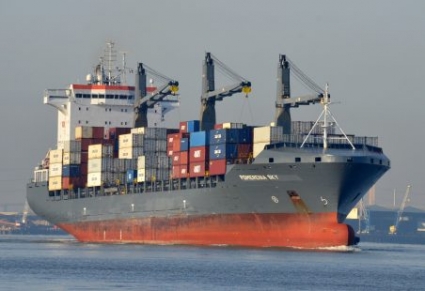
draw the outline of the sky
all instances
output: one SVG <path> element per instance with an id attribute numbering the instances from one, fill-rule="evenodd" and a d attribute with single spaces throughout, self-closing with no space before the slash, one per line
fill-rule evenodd
<path id="1" fill-rule="evenodd" d="M 180 85 L 180 108 L 167 114 L 165 125 L 176 127 L 179 120 L 199 119 L 202 64 L 206 52 L 211 52 L 240 75 L 252 82 L 252 94 L 247 98 L 240 94 L 228 98 L 216 105 L 218 122 L 232 121 L 260 125 L 273 122 L 276 91 L 276 71 L 279 54 L 285 54 L 312 79 L 323 88 L 328 81 L 333 102 L 338 102 L 330 109 L 346 133 L 362 136 L 379 136 L 379 144 L 390 159 L 392 167 L 376 185 L 376 203 L 392 207 L 395 190 L 396 206 L 400 205 L 407 185 L 411 185 L 409 205 L 425 209 L 425 155 L 423 150 L 425 143 L 424 87 L 425 77 L 425 2 L 420 0 L 403 1 L 379 0 L 340 1 L 336 0 L 316 1 L 189 0 L 123 1 L 95 0 L 89 1 L 18 0 L 0 2 L 0 62 L 2 70 L 0 81 L 0 131 L 2 135 L 0 142 L 0 211 L 23 208 L 26 184 L 31 179 L 33 168 L 41 161 L 48 149 L 55 147 L 57 114 L 54 108 L 43 104 L 44 89 L 65 88 L 71 83 L 82 83 L 97 63 L 107 41 L 113 41 L 119 52 L 126 52 L 128 66 L 135 69 L 137 62 L 143 62 L 158 71 L 179 81 Z M 320 105 L 302 107 L 293 111 L 293 120 L 316 120 L 321 111 Z M 293 85 L 292 96 L 298 96 L 297 85 Z M 135 77 L 128 75 L 129 84 Z M 298 85 L 302 96 L 303 87 Z"/>

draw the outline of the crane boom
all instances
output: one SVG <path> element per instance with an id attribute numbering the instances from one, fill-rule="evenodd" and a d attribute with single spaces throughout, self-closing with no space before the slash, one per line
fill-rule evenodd
<path id="1" fill-rule="evenodd" d="M 207 52 L 205 58 L 203 69 L 203 78 L 201 102 L 201 130 L 212 130 L 216 122 L 215 102 L 223 100 L 224 97 L 228 97 L 234 94 L 242 92 L 246 94 L 251 93 L 251 82 L 248 81 L 227 70 L 229 74 L 239 79 L 237 83 L 223 87 L 217 90 L 215 88 L 215 71 L 214 73 L 215 60 L 210 52 Z"/>
<path id="2" fill-rule="evenodd" d="M 403 213 L 407 202 L 408 200 L 408 194 L 409 196 L 411 186 L 409 185 L 408 185 L 402 201 L 402 203 L 397 213 L 396 219 L 394 225 L 390 226 L 390 234 L 396 234 L 398 229 L 399 224 Z"/>
<path id="3" fill-rule="evenodd" d="M 275 105 L 276 109 L 275 118 L 275 122 L 277 126 L 283 126 L 283 134 L 291 134 L 291 120 L 290 107 L 297 107 L 301 105 L 307 105 L 322 101 L 323 95 L 319 86 L 317 85 L 306 76 L 292 63 L 287 59 L 286 55 L 279 55 L 279 60 L 277 72 L 277 92 Z M 290 86 L 290 79 L 291 67 L 294 67 L 295 73 L 299 78 L 302 81 L 309 85 L 313 90 L 318 91 L 318 95 L 309 95 L 297 97 L 291 97 Z"/>
<path id="4" fill-rule="evenodd" d="M 148 125 L 147 113 L 149 108 L 153 108 L 156 103 L 161 102 L 178 102 L 178 100 L 169 99 L 165 100 L 167 96 L 171 95 L 175 96 L 178 90 L 179 83 L 174 80 L 170 80 L 164 85 L 157 89 L 148 96 L 147 91 L 147 76 L 146 71 L 142 63 L 139 63 L 138 66 L 138 72 L 137 70 L 135 85 L 136 97 L 134 105 L 135 115 L 135 127 L 147 127 Z"/>

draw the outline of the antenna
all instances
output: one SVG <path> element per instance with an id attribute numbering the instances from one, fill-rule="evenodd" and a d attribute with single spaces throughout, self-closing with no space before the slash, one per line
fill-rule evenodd
<path id="1" fill-rule="evenodd" d="M 323 148 L 326 149 L 328 148 L 328 139 L 329 141 L 327 128 L 330 127 L 330 123 L 328 119 L 329 118 L 333 120 L 341 132 L 344 136 L 344 140 L 345 138 L 351 146 L 354 151 L 355 147 L 349 139 L 336 120 L 332 114 L 329 108 L 332 103 L 330 101 L 329 96 L 329 86 L 327 82 L 326 84 L 325 93 L 321 100 L 321 103 L 323 107 L 323 109 L 321 113 L 311 129 L 310 130 L 300 147 L 303 148 L 304 145 L 313 131 L 316 127 L 323 116 Z"/>

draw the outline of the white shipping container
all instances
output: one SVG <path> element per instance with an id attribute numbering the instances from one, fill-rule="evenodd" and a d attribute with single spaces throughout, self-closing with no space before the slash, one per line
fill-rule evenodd
<path id="1" fill-rule="evenodd" d="M 113 145 L 107 144 L 92 144 L 94 145 L 89 145 L 88 150 L 88 159 L 96 159 L 104 157 L 109 157 L 113 155 Z"/>
<path id="2" fill-rule="evenodd" d="M 102 173 L 98 172 L 94 173 L 88 173 L 87 180 L 87 187 L 92 187 L 101 186 L 102 184 Z"/>
<path id="3" fill-rule="evenodd" d="M 132 128 L 131 131 L 132 134 L 144 134 L 145 132 L 145 127 L 139 127 L 137 128 Z"/>
<path id="4" fill-rule="evenodd" d="M 56 163 L 52 164 L 52 162 L 49 166 L 49 177 L 55 177 L 62 176 L 62 170 L 63 164 L 61 163 Z"/>
<path id="5" fill-rule="evenodd" d="M 154 181 L 158 180 L 157 179 L 157 173 L 156 169 L 152 168 L 148 168 L 144 169 L 141 169 L 137 171 L 137 182 Z"/>
<path id="6" fill-rule="evenodd" d="M 111 172 L 113 167 L 113 159 L 111 158 L 106 157 L 102 158 L 94 159 L 89 159 L 88 162 L 88 173 L 105 172 Z"/>
<path id="7" fill-rule="evenodd" d="M 143 147 L 135 147 L 131 148 L 119 148 L 118 155 L 119 159 L 131 159 L 136 158 L 136 159 L 140 156 L 144 154 L 144 152 L 145 152 Z"/>
<path id="8" fill-rule="evenodd" d="M 255 158 L 263 151 L 265 146 L 271 144 L 268 142 L 261 142 L 259 143 L 254 143 L 253 146 L 253 158 Z"/>
<path id="9" fill-rule="evenodd" d="M 50 150 L 49 155 L 49 163 L 54 163 L 52 164 L 58 163 L 62 163 L 63 155 L 63 150 L 61 149 L 56 149 L 54 150 Z"/>
<path id="10" fill-rule="evenodd" d="M 89 126 L 77 126 L 75 129 L 75 138 L 77 139 L 88 138 L 92 138 L 93 136 L 93 128 Z"/>
<path id="11" fill-rule="evenodd" d="M 122 148 L 139 147 L 143 146 L 145 138 L 144 134 L 130 133 L 128 134 L 124 134 L 119 136 L 119 146 L 120 150 Z"/>
<path id="12" fill-rule="evenodd" d="M 48 181 L 48 174 L 49 170 L 47 169 L 43 169 L 41 170 L 35 170 L 34 173 L 34 182 L 43 182 Z"/>
<path id="13" fill-rule="evenodd" d="M 79 152 L 69 152 L 63 154 L 63 165 L 78 164 L 82 163 L 81 162 L 81 153 Z"/>
<path id="14" fill-rule="evenodd" d="M 49 180 L 49 191 L 60 190 L 62 189 L 62 177 L 60 176 L 56 176 L 58 177 L 50 177 Z"/>
<path id="15" fill-rule="evenodd" d="M 258 127 L 254 128 L 254 132 L 253 141 L 254 143 L 261 142 L 279 142 L 283 140 L 283 127 L 277 126 L 279 127 L 266 126 L 264 127 Z"/>
<path id="16" fill-rule="evenodd" d="M 137 182 L 145 182 L 146 180 L 145 173 L 145 169 L 138 169 L 137 172 Z"/>

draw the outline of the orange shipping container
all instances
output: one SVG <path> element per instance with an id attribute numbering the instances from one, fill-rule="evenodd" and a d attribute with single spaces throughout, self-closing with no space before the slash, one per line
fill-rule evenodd
<path id="1" fill-rule="evenodd" d="M 190 148 L 190 155 L 189 159 L 191 163 L 194 162 L 200 162 L 208 160 L 209 154 L 209 148 L 205 146 L 199 146 L 201 147 L 196 147 Z"/>
<path id="2" fill-rule="evenodd" d="M 224 175 L 226 172 L 227 159 L 222 159 L 220 160 L 211 160 L 209 163 L 209 175 L 213 176 L 214 175 Z"/>
<path id="3" fill-rule="evenodd" d="M 206 166 L 205 161 L 201 162 L 198 162 L 190 163 L 189 169 L 189 173 L 190 177 L 201 177 L 206 176 Z"/>

